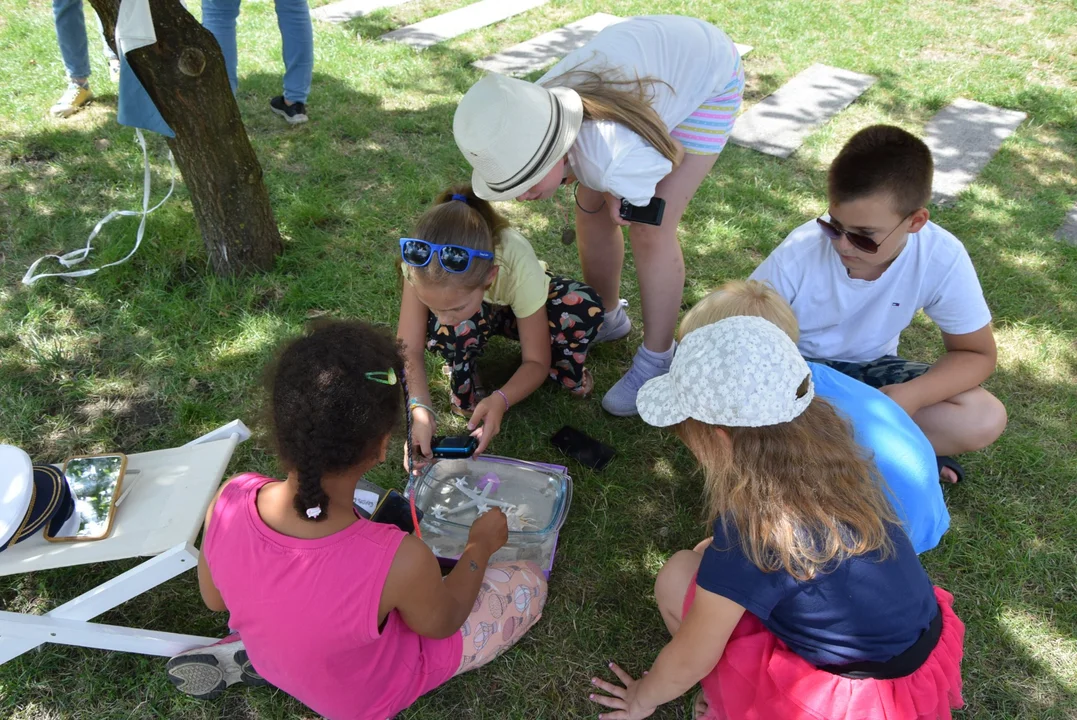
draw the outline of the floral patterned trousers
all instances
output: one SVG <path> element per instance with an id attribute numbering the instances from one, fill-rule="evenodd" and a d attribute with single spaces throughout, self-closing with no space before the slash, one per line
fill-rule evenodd
<path id="1" fill-rule="evenodd" d="M 569 389 L 577 388 L 583 381 L 584 367 L 589 344 L 602 325 L 604 313 L 601 299 L 593 289 L 577 281 L 551 275 L 546 305 L 551 345 L 551 365 L 549 377 Z M 450 369 L 453 403 L 464 410 L 472 410 L 480 398 L 475 397 L 475 361 L 481 356 L 490 337 L 500 335 L 519 341 L 517 319 L 511 308 L 484 303 L 477 314 L 453 327 L 440 324 L 433 313 L 429 314 L 427 349 L 442 356 Z"/>

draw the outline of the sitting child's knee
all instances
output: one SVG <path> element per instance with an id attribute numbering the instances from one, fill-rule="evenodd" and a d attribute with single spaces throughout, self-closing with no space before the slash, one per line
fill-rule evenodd
<path id="1" fill-rule="evenodd" d="M 655 597 L 660 607 L 668 606 L 679 611 L 685 595 L 694 575 L 698 571 L 701 555 L 691 550 L 683 550 L 674 554 L 661 568 L 655 580 Z"/>

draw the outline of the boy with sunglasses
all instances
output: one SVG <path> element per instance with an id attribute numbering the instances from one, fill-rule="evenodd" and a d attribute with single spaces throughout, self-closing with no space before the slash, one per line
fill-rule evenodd
<path id="1" fill-rule="evenodd" d="M 968 252 L 955 236 L 928 220 L 933 170 L 931 152 L 921 140 L 896 126 L 876 125 L 860 131 L 847 142 L 830 167 L 828 178 L 829 212 L 795 229 L 752 274 L 750 279 L 770 283 L 792 306 L 800 326 L 799 350 L 806 356 L 880 389 L 904 408 L 925 433 L 936 451 L 943 480 L 960 481 L 964 471 L 950 456 L 986 447 L 999 437 L 1006 425 L 1006 410 L 1000 401 L 980 386 L 996 368 L 996 349 L 989 311 Z M 921 308 L 941 329 L 945 352 L 933 365 L 897 357 L 899 336 Z"/>

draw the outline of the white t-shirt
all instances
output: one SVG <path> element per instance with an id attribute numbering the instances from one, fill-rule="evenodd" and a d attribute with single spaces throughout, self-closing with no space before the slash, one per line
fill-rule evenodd
<path id="1" fill-rule="evenodd" d="M 670 131 L 680 124 L 705 101 L 717 95 L 729 82 L 736 67 L 738 55 L 733 43 L 725 33 L 705 21 L 683 16 L 645 16 L 632 18 L 603 29 L 588 44 L 565 57 L 537 82 L 541 85 L 557 85 L 549 81 L 573 69 L 612 70 L 621 78 L 650 77 L 660 81 L 651 86 L 652 106 Z M 636 133 L 614 122 L 585 120 L 574 144 L 568 153 L 569 164 L 582 184 L 594 190 L 611 193 L 636 205 L 646 205 L 654 195 L 656 184 L 672 171 L 672 163 Z"/>
<path id="2" fill-rule="evenodd" d="M 897 352 L 900 335 L 921 307 L 945 334 L 962 335 L 982 329 L 992 320 L 970 257 L 961 242 L 952 234 L 930 221 L 917 233 L 909 235 L 906 246 L 881 277 L 873 281 L 850 278 L 839 257 L 813 219 L 794 230 L 751 275 L 750 279 L 770 283 L 791 305 L 800 326 L 799 349 L 805 357 L 865 363 Z"/>

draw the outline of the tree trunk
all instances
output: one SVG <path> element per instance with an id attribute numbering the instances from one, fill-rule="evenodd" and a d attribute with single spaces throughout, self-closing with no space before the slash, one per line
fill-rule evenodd
<path id="1" fill-rule="evenodd" d="M 271 208 L 260 164 L 246 134 L 228 79 L 222 53 L 214 37 L 176 0 L 150 0 L 157 43 L 130 52 L 126 59 L 175 135 L 169 143 L 189 190 L 196 219 L 214 269 L 220 275 L 235 275 L 249 270 L 270 270 L 283 245 Z M 112 45 L 120 0 L 88 0 L 103 22 L 105 35 Z"/>

